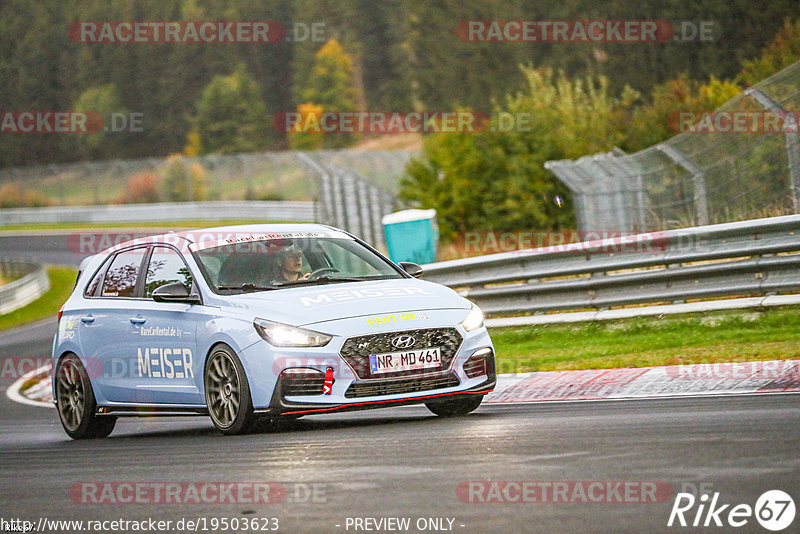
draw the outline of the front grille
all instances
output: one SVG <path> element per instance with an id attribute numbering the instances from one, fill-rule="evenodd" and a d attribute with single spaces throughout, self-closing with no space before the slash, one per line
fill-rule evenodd
<path id="1" fill-rule="evenodd" d="M 411 393 L 459 386 L 460 382 L 458 378 L 451 374 L 443 376 L 420 378 L 385 380 L 387 381 L 361 382 L 353 383 L 348 389 L 345 394 L 345 398 L 355 398 L 388 395 Z"/>
<path id="2" fill-rule="evenodd" d="M 424 329 L 374 334 L 350 338 L 345 341 L 339 354 L 352 367 L 358 377 L 363 379 L 414 376 L 432 372 L 432 369 L 395 372 L 378 374 L 373 376 L 370 371 L 370 364 L 369 355 L 396 352 L 400 350 L 391 344 L 392 340 L 398 336 L 403 335 L 412 336 L 415 341 L 413 345 L 404 349 L 417 349 L 435 347 L 440 347 L 443 370 L 449 369 L 462 342 L 462 337 L 455 328 L 440 328 L 436 329 Z"/>
<path id="3" fill-rule="evenodd" d="M 323 394 L 324 382 L 324 375 L 321 371 L 307 370 L 300 372 L 294 368 L 283 372 L 280 377 L 281 393 L 282 397 L 291 396 L 310 396 Z"/>

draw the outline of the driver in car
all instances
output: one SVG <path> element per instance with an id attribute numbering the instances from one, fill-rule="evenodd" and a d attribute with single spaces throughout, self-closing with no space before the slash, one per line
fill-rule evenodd
<path id="1" fill-rule="evenodd" d="M 304 280 L 309 279 L 310 273 L 302 274 L 303 260 L 303 255 L 299 248 L 295 245 L 291 245 L 286 247 L 278 253 L 277 264 L 277 268 L 272 282 L 278 282 Z"/>

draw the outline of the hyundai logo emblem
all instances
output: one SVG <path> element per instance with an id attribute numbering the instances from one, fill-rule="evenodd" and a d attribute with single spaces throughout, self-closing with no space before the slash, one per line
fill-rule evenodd
<path id="1" fill-rule="evenodd" d="M 395 348 L 402 349 L 407 349 L 413 346 L 416 341 L 414 337 L 409 335 L 401 335 L 392 339 L 391 343 Z"/>

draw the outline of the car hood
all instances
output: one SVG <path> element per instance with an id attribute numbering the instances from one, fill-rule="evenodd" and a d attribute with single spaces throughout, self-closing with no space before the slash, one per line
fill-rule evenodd
<path id="1" fill-rule="evenodd" d="M 367 315 L 375 315 L 418 310 L 459 309 L 470 309 L 470 303 L 447 286 L 415 279 L 393 279 L 385 280 L 341 283 L 307 286 L 221 297 L 223 307 L 232 307 L 250 312 L 255 316 L 274 321 L 300 326 L 327 321 Z"/>

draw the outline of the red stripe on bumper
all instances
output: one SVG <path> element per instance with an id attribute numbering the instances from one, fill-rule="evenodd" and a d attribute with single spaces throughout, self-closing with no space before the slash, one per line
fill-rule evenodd
<path id="1" fill-rule="evenodd" d="M 345 404 L 333 407 L 307 410 L 284 412 L 280 415 L 289 415 L 315 413 L 334 411 L 353 406 L 358 406 L 376 404 L 393 403 L 432 398 L 447 396 L 468 394 L 477 395 L 482 395 L 490 393 L 494 389 L 487 389 L 489 390 L 473 392 L 472 391 L 462 392 L 455 392 L 417 397 L 412 397 L 401 399 L 392 399 Z"/>

